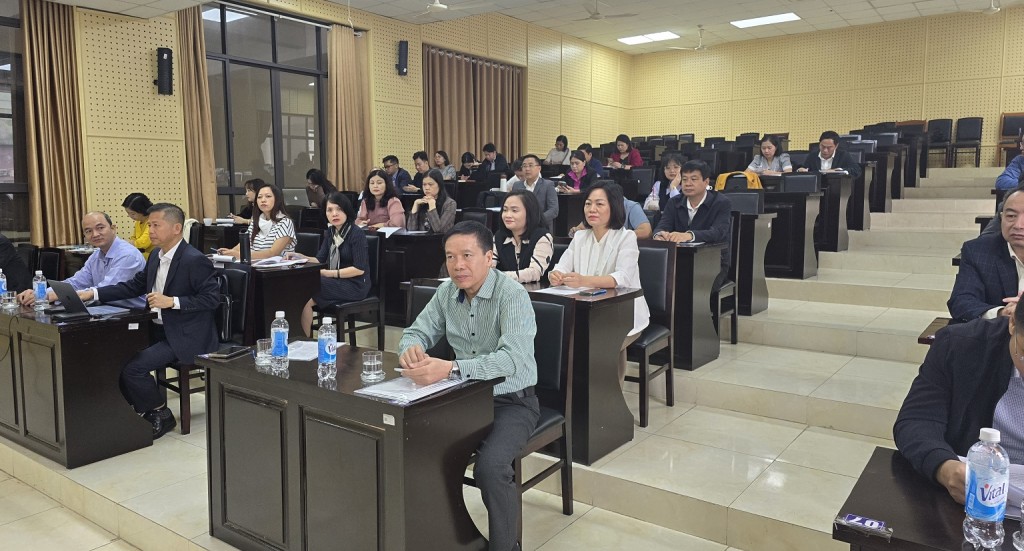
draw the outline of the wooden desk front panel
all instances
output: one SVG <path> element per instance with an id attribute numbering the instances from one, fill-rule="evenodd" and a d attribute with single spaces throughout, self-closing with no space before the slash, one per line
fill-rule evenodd
<path id="1" fill-rule="evenodd" d="M 58 421 L 58 408 L 54 406 L 59 403 L 58 388 L 59 384 L 58 345 L 55 339 L 18 332 L 16 349 L 22 369 L 20 374 L 24 405 L 24 432 L 27 437 L 50 448 L 55 452 L 60 450 L 61 442 Z"/>
<path id="2" fill-rule="evenodd" d="M 0 323 L 0 429 L 6 429 L 20 434 L 21 426 L 21 421 L 18 407 L 20 392 L 18 384 L 17 371 L 15 359 L 15 346 L 10 324 Z M 5 431 L 0 430 L 0 435 Z"/>

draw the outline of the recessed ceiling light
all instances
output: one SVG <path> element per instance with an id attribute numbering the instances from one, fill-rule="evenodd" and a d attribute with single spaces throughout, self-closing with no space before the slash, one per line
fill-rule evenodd
<path id="1" fill-rule="evenodd" d="M 622 38 L 618 39 L 619 42 L 629 45 L 633 45 L 666 40 L 670 40 L 679 38 L 679 35 L 667 31 L 648 34 Z"/>
<path id="2" fill-rule="evenodd" d="M 734 21 L 729 23 L 738 28 L 745 28 L 800 20 L 801 18 L 794 13 L 790 12 L 791 13 L 786 13 L 762 17 L 750 19 Z"/>
<path id="3" fill-rule="evenodd" d="M 618 39 L 619 42 L 629 45 L 634 45 L 651 42 L 651 40 L 641 35 L 637 36 L 622 38 Z"/>
<path id="4" fill-rule="evenodd" d="M 680 36 L 671 32 L 666 31 L 662 32 L 644 35 L 644 36 L 652 41 L 658 41 L 676 39 Z"/>

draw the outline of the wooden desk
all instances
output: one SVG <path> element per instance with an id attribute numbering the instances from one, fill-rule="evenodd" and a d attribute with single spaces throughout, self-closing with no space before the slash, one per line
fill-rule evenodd
<path id="1" fill-rule="evenodd" d="M 583 222 L 583 207 L 585 200 L 585 194 L 581 193 L 572 194 L 568 193 L 558 193 L 558 199 L 559 211 L 553 223 L 553 237 L 569 237 L 568 229 L 574 227 Z"/>
<path id="2" fill-rule="evenodd" d="M 767 276 L 803 279 L 816 275 L 817 265 L 813 236 L 814 221 L 818 214 L 823 193 L 772 192 L 765 194 L 765 212 L 777 213 L 777 217 L 772 224 L 771 238 L 765 252 L 765 272 Z"/>
<path id="3" fill-rule="evenodd" d="M 149 423 L 134 413 L 118 388 L 121 369 L 135 353 L 149 345 L 149 322 L 156 314 L 141 310 L 113 318 L 88 320 L 70 323 L 53 323 L 48 315 L 25 308 L 0 312 L 0 435 L 68 468 L 74 468 L 152 445 L 152 428 Z"/>
<path id="4" fill-rule="evenodd" d="M 870 229 L 870 199 L 868 191 L 873 180 L 876 167 L 875 161 L 868 161 L 862 164 L 862 175 L 853 181 L 850 197 L 846 213 L 847 219 L 847 229 L 857 231 L 865 231 Z"/>
<path id="5" fill-rule="evenodd" d="M 725 247 L 724 243 L 692 246 L 680 244 L 677 250 L 676 279 L 676 302 L 674 310 L 675 324 L 673 336 L 676 368 L 692 370 L 717 359 L 720 353 L 720 339 L 715 330 L 710 308 L 710 299 L 715 278 L 721 272 L 721 249 Z"/>
<path id="6" fill-rule="evenodd" d="M 920 158 L 922 151 L 923 136 L 918 134 L 906 134 L 898 139 L 899 144 L 907 146 L 905 157 L 906 157 L 903 180 L 903 187 L 918 187 L 919 183 L 919 174 Z"/>
<path id="7" fill-rule="evenodd" d="M 732 211 L 733 229 L 731 278 L 736 282 L 738 309 L 740 315 L 748 316 L 767 310 L 769 295 L 765 275 L 765 252 L 771 236 L 772 220 L 777 217 L 777 213 L 749 214 L 742 214 Z"/>
<path id="8" fill-rule="evenodd" d="M 276 311 L 285 311 L 285 317 L 289 324 L 289 335 L 291 339 L 305 338 L 301 323 L 301 313 L 306 303 L 319 291 L 321 283 L 320 274 L 323 265 L 317 262 L 274 268 L 253 268 L 249 263 L 227 263 L 225 266 L 246 271 L 250 274 L 246 300 L 247 304 L 243 335 L 243 344 L 253 345 L 259 338 L 270 338 L 270 326 L 275 318 Z"/>
<path id="9" fill-rule="evenodd" d="M 815 242 L 816 250 L 821 251 L 839 252 L 847 250 L 849 245 L 847 222 L 847 211 L 854 181 L 850 175 L 831 173 L 823 173 L 821 179 L 821 188 L 824 193 L 820 200 L 819 212 L 821 232 Z"/>
<path id="10" fill-rule="evenodd" d="M 388 325 L 407 327 L 405 294 L 400 288 L 400 283 L 417 278 L 437 278 L 444 263 L 443 234 L 410 234 L 403 230 L 399 230 L 384 240 L 382 266 L 383 273 L 382 290 L 384 296 L 385 320 Z"/>
<path id="11" fill-rule="evenodd" d="M 471 381 L 410 405 L 401 406 L 353 394 L 362 385 L 360 378 L 362 349 L 346 346 L 338 350 L 338 373 L 334 384 L 317 385 L 316 362 L 291 361 L 286 379 L 258 371 L 250 355 L 224 363 L 199 359 L 207 377 L 209 503 L 211 535 L 243 550 L 366 549 L 398 550 L 485 550 L 488 545 L 471 520 L 462 497 L 463 474 L 470 456 L 489 432 L 493 418 L 493 386 L 500 381 Z M 384 353 L 384 369 L 387 379 L 396 377 L 397 356 Z"/>
<path id="12" fill-rule="evenodd" d="M 939 330 L 950 324 L 952 318 L 938 317 L 933 320 L 918 337 L 918 343 L 921 344 L 930 345 L 934 343 L 935 335 Z"/>
<path id="13" fill-rule="evenodd" d="M 867 154 L 865 159 L 876 163 L 873 180 L 869 183 L 869 203 L 871 212 L 892 212 L 892 197 L 889 192 L 890 184 L 895 168 L 895 152 L 877 152 Z"/>
<path id="14" fill-rule="evenodd" d="M 885 522 L 893 531 L 891 541 L 887 542 L 879 537 L 863 535 L 841 526 L 833 525 L 832 538 L 849 544 L 851 551 L 922 551 L 931 550 L 960 551 L 971 547 L 963 545 L 962 525 L 964 517 L 964 508 L 953 501 L 944 488 L 929 481 L 913 470 L 909 462 L 895 450 L 877 447 L 842 508 L 837 513 L 841 515 L 854 514 Z M 998 549 L 1005 551 L 1013 551 L 1012 534 L 1019 529 L 1019 522 L 1007 519 L 1004 523 L 1006 535 L 1003 545 Z"/>
<path id="15" fill-rule="evenodd" d="M 890 195 L 892 199 L 901 199 L 903 196 L 904 178 L 906 170 L 907 145 L 898 143 L 894 145 L 879 146 L 879 151 L 894 153 L 895 155 L 893 165 L 893 169 L 890 181 L 891 186 L 890 191 Z"/>

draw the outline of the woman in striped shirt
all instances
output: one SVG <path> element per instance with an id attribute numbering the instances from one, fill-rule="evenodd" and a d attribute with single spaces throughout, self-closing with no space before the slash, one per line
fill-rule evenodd
<path id="1" fill-rule="evenodd" d="M 251 251 L 251 259 L 256 260 L 279 256 L 294 250 L 296 242 L 296 234 L 292 220 L 283 212 L 284 200 L 281 190 L 275 185 L 264 182 L 256 190 L 256 206 L 260 213 L 258 217 L 254 217 L 250 222 L 248 230 L 250 235 Z M 240 258 L 239 245 L 229 249 L 220 249 L 218 253 Z"/>

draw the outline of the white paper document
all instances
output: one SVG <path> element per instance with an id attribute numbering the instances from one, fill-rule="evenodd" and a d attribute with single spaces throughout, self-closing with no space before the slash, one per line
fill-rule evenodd
<path id="1" fill-rule="evenodd" d="M 281 256 L 274 256 L 251 263 L 255 267 L 280 267 L 301 264 L 307 263 L 308 259 L 304 258 L 291 260 L 286 260 Z"/>
<path id="2" fill-rule="evenodd" d="M 400 377 L 356 390 L 354 393 L 381 398 L 405 404 L 418 400 L 462 383 L 462 379 L 444 379 L 430 385 L 424 386 L 418 385 L 406 377 Z"/>
<path id="3" fill-rule="evenodd" d="M 377 229 L 377 233 L 383 233 L 385 236 L 385 238 L 389 238 L 393 234 L 401 228 L 395 227 L 382 227 Z"/>
<path id="4" fill-rule="evenodd" d="M 560 286 L 555 286 L 539 289 L 536 292 L 565 296 L 577 294 L 581 291 L 591 289 L 589 288 L 573 288 L 562 285 Z"/>
<path id="5" fill-rule="evenodd" d="M 289 360 L 306 361 L 316 360 L 318 357 L 318 341 L 295 341 L 288 344 L 288 356 Z"/>

